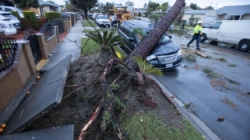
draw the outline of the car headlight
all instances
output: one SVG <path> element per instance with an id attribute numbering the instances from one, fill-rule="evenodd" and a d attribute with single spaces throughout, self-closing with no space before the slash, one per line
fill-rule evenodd
<path id="1" fill-rule="evenodd" d="M 183 53 L 181 53 L 181 49 L 179 49 L 178 53 L 177 51 L 177 56 L 179 56 Z"/>
<path id="2" fill-rule="evenodd" d="M 151 59 L 156 59 L 156 56 L 154 55 L 149 55 L 151 56 L 147 56 L 146 59 L 148 61 L 153 60 Z"/>

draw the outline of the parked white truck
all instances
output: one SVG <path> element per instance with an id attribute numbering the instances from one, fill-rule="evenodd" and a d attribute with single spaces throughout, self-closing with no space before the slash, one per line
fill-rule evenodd
<path id="1" fill-rule="evenodd" d="M 201 40 L 202 44 L 205 40 L 215 41 L 216 42 L 220 42 L 233 45 L 238 45 L 238 49 L 241 51 L 242 51 L 246 52 L 250 50 L 250 20 L 222 20 L 215 23 L 209 28 L 202 29 L 202 35 Z"/>

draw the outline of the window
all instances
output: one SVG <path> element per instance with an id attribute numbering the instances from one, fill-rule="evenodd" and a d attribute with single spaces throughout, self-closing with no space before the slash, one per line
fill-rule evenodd
<path id="1" fill-rule="evenodd" d="M 120 30 L 123 31 L 124 25 L 124 23 L 122 23 L 119 27 Z"/>
<path id="2" fill-rule="evenodd" d="M 227 20 L 239 20 L 240 19 L 240 15 L 228 15 L 226 19 Z"/>
<path id="3" fill-rule="evenodd" d="M 9 8 L 5 8 L 5 11 L 11 11 L 13 10 Z"/>
<path id="4" fill-rule="evenodd" d="M 107 16 L 101 15 L 100 15 L 96 18 L 101 19 L 108 19 Z"/>
<path id="5" fill-rule="evenodd" d="M 222 22 L 218 22 L 214 24 L 213 24 L 211 28 L 212 29 L 219 29 L 220 25 L 221 27 Z"/>
<path id="6" fill-rule="evenodd" d="M 131 27 L 129 34 L 129 38 L 131 38 L 135 39 L 135 33 L 133 29 Z"/>
<path id="7" fill-rule="evenodd" d="M 130 27 L 129 26 L 125 24 L 124 27 L 123 31 L 128 37 L 129 35 L 129 29 Z"/>
<path id="8" fill-rule="evenodd" d="M 0 6 L 0 10 L 3 10 L 2 6 L 1 8 Z"/>

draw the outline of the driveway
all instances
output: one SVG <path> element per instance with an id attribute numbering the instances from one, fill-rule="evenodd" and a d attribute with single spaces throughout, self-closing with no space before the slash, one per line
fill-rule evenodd
<path id="1" fill-rule="evenodd" d="M 239 51 L 222 45 L 218 46 L 211 45 L 207 42 L 203 44 L 200 44 L 203 53 L 209 57 L 207 58 L 195 54 L 195 42 L 189 46 L 192 47 L 187 49 L 186 46 L 190 38 L 180 37 L 173 35 L 172 40 L 181 45 L 184 58 L 182 65 L 175 70 L 165 72 L 163 77 L 156 76 L 166 87 L 174 93 L 176 97 L 186 104 L 191 103 L 190 110 L 203 121 L 220 137 L 227 140 L 249 140 L 250 136 L 250 59 L 250 53 L 239 52 Z M 219 117 L 223 119 L 223 121 L 218 121 Z M 193 62 L 195 58 L 197 62 Z"/>

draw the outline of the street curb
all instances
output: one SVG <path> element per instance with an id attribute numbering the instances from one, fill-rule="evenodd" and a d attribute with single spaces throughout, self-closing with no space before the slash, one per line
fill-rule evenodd
<path id="1" fill-rule="evenodd" d="M 184 107 L 185 104 L 175 96 L 175 98 L 170 98 L 175 94 L 172 92 L 164 85 L 157 79 L 158 78 L 152 75 L 147 75 L 148 79 L 152 79 L 150 80 L 158 84 L 160 88 L 161 90 L 162 88 L 162 93 L 166 95 L 163 95 L 175 106 L 177 110 L 179 110 L 184 117 L 201 133 L 206 140 L 221 140 L 221 138 L 210 128 L 198 117 L 195 115 L 190 111 Z"/>

